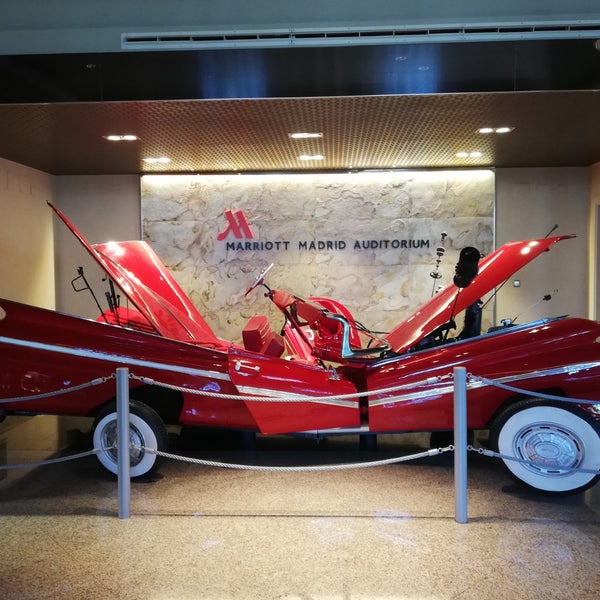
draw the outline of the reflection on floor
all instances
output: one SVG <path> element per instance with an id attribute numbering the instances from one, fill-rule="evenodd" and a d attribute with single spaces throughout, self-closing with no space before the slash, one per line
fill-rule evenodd
<path id="1" fill-rule="evenodd" d="M 452 453 L 411 462 L 363 469 L 320 472 L 262 472 L 212 468 L 167 460 L 156 477 L 132 483 L 131 519 L 119 519 L 116 481 L 99 467 L 94 457 L 39 468 L 0 492 L 0 523 L 3 533 L 0 548 L 0 597 L 6 600 L 51 598 L 149 600 L 225 599 L 334 600 L 449 599 L 597 599 L 600 595 L 600 485 L 584 494 L 554 499 L 528 491 L 510 480 L 496 460 L 470 453 L 468 524 L 457 524 L 454 519 Z M 357 438 L 339 438 L 318 444 L 314 439 L 288 438 L 258 439 L 252 448 L 212 436 L 198 440 L 173 436 L 175 451 L 191 456 L 244 464 L 323 464 L 372 460 L 409 454 L 430 447 L 426 436 L 380 436 L 377 448 L 359 451 Z M 70 454 L 82 450 L 77 443 L 68 450 Z"/>

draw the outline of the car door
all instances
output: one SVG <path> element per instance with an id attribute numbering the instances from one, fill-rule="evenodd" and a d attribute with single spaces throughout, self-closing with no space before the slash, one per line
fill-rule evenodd
<path id="1" fill-rule="evenodd" d="M 247 396 L 245 402 L 262 433 L 271 434 L 360 426 L 359 400 L 355 386 L 349 381 L 332 369 L 259 354 L 232 346 L 229 353 L 229 371 L 231 379 L 242 396 Z"/>

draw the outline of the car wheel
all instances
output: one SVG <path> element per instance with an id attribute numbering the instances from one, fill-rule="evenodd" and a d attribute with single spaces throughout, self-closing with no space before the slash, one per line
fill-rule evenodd
<path id="1" fill-rule="evenodd" d="M 516 403 L 504 411 L 494 423 L 491 432 L 491 446 L 501 454 L 536 463 L 528 464 L 503 458 L 504 464 L 512 476 L 534 489 L 555 494 L 571 494 L 580 492 L 594 485 L 600 476 L 591 473 L 569 470 L 579 468 L 598 471 L 600 467 L 600 425 L 584 410 L 572 404 L 547 402 L 532 399 Z"/>
<path id="2" fill-rule="evenodd" d="M 166 428 L 158 414 L 150 407 L 142 403 L 132 400 L 130 404 L 130 426 L 129 433 L 130 455 L 130 474 L 132 478 L 144 475 L 156 469 L 160 461 L 159 457 L 152 452 L 146 451 L 139 447 L 143 447 L 161 451 L 167 450 L 168 444 L 168 436 Z M 117 441 L 117 417 L 116 408 L 114 403 L 105 409 L 97 416 L 93 429 L 93 442 L 94 448 L 107 448 L 96 455 L 103 466 L 112 473 L 116 474 L 118 470 L 118 462 L 116 445 Z"/>

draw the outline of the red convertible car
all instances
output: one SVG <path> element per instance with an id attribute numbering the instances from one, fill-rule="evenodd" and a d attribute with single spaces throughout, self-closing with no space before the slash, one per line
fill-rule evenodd
<path id="1" fill-rule="evenodd" d="M 110 471 L 117 472 L 115 384 L 110 377 L 118 367 L 128 367 L 131 374 L 131 476 L 140 476 L 154 469 L 158 455 L 146 449 L 167 450 L 167 424 L 259 431 L 264 434 L 311 432 L 324 436 L 342 433 L 373 434 L 386 432 L 449 431 L 453 426 L 453 367 L 463 366 L 476 377 L 469 380 L 467 397 L 469 429 L 489 429 L 492 446 L 504 456 L 504 461 L 511 474 L 532 488 L 550 493 L 575 493 L 596 483 L 600 466 L 600 400 L 600 351 L 600 324 L 586 319 L 559 317 L 519 325 L 508 323 L 481 333 L 481 300 L 524 265 L 568 236 L 510 242 L 482 259 L 475 248 L 462 249 L 453 282 L 389 332 L 377 335 L 367 330 L 339 303 L 327 298 L 302 299 L 286 291 L 269 289 L 262 272 L 247 292 L 264 285 L 267 297 L 282 311 L 284 328 L 275 333 L 264 315 L 252 317 L 242 333 L 243 344 L 218 338 L 148 244 L 138 241 L 91 245 L 63 213 L 52 208 L 107 273 L 110 289 L 106 294 L 109 308 L 94 321 L 0 299 L 0 394 L 2 415 L 43 413 L 94 416 L 93 439 L 101 463 Z M 127 299 L 122 306 L 115 284 Z M 78 389 L 94 379 L 97 385 Z M 51 394 L 72 387 L 67 394 Z M 580 402 L 561 401 L 564 396 Z"/>

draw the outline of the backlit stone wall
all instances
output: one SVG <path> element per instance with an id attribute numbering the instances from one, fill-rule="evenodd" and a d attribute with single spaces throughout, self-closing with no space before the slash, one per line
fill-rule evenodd
<path id="1" fill-rule="evenodd" d="M 469 171 L 406 171 L 379 173 L 300 175 L 143 176 L 141 186 L 143 234 L 219 336 L 237 341 L 247 320 L 255 314 L 268 314 L 277 330 L 282 324 L 281 316 L 270 307 L 261 287 L 244 298 L 245 291 L 265 266 L 275 263 L 266 280 L 271 287 L 287 289 L 300 296 L 330 296 L 344 303 L 359 320 L 371 329 L 386 331 L 433 295 L 434 286 L 451 282 L 460 249 L 471 244 L 487 254 L 493 249 L 494 219 L 494 172 L 489 170 Z M 430 276 L 436 265 L 436 248 L 441 245 L 442 233 L 446 233 L 439 280 Z"/>

